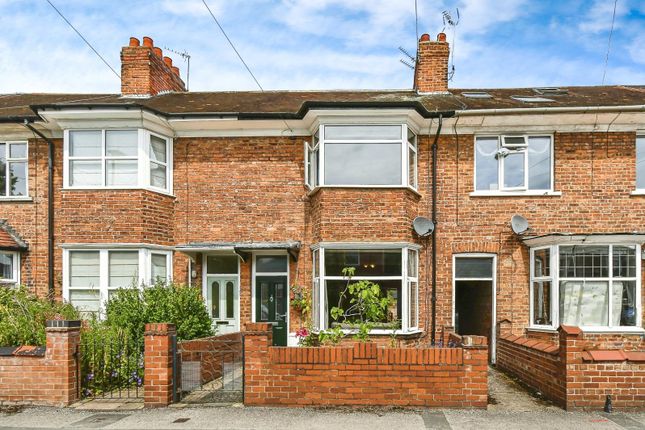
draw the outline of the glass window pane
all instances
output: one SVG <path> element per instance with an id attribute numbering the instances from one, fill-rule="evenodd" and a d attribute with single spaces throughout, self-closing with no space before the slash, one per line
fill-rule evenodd
<path id="1" fill-rule="evenodd" d="M 408 271 L 407 275 L 414 278 L 418 277 L 418 268 L 417 251 L 415 250 L 408 250 Z"/>
<path id="2" fill-rule="evenodd" d="M 159 281 L 166 281 L 168 278 L 167 259 L 166 255 L 162 254 L 151 254 L 151 267 L 152 283 Z"/>
<path id="3" fill-rule="evenodd" d="M 12 159 L 21 158 L 27 158 L 27 144 L 23 143 L 11 143 L 13 144 L 9 144 L 9 158 L 14 158 Z"/>
<path id="4" fill-rule="evenodd" d="M 550 250 L 549 248 L 534 250 L 534 261 L 533 259 L 534 267 L 534 277 L 550 277 Z"/>
<path id="5" fill-rule="evenodd" d="M 504 159 L 503 165 L 504 167 L 504 188 L 516 188 L 525 186 L 525 152 L 510 152 Z"/>
<path id="6" fill-rule="evenodd" d="M 613 273 L 613 277 L 636 277 L 636 246 L 613 246 L 613 257 L 612 255 Z"/>
<path id="7" fill-rule="evenodd" d="M 98 186 L 102 185 L 102 169 L 100 161 L 70 161 L 70 186 Z"/>
<path id="8" fill-rule="evenodd" d="M 132 156 L 136 157 L 138 154 L 138 132 L 135 130 L 106 130 L 106 156 Z"/>
<path id="9" fill-rule="evenodd" d="M 608 283 L 604 281 L 560 281 L 560 324 L 579 326 L 606 326 L 608 322 Z"/>
<path id="10" fill-rule="evenodd" d="M 402 276 L 401 249 L 381 250 L 339 250 L 327 249 L 325 252 L 325 272 L 326 276 L 343 276 L 342 272 L 343 268 L 350 267 L 356 268 L 354 276 Z"/>
<path id="11" fill-rule="evenodd" d="M 417 187 L 417 153 L 410 147 L 408 152 L 409 164 L 408 168 L 409 184 L 410 186 L 416 189 Z"/>
<path id="12" fill-rule="evenodd" d="M 269 284 L 266 282 L 261 282 L 260 289 L 260 321 L 268 321 L 269 317 L 269 308 L 270 304 L 269 297 Z"/>
<path id="13" fill-rule="evenodd" d="M 408 127 L 407 132 L 407 138 L 409 143 L 411 143 L 416 149 L 417 139 L 416 134 Z"/>
<path id="14" fill-rule="evenodd" d="M 13 253 L 0 252 L 0 280 L 13 280 Z"/>
<path id="15" fill-rule="evenodd" d="M 319 255 L 320 251 L 318 250 L 314 250 L 313 253 L 313 277 L 315 278 L 319 276 L 319 272 L 320 264 Z"/>
<path id="16" fill-rule="evenodd" d="M 207 257 L 207 274 L 238 274 L 238 255 L 211 255 Z"/>
<path id="17" fill-rule="evenodd" d="M 234 305 L 235 299 L 234 284 L 231 280 L 226 283 L 226 318 L 230 319 L 234 318 Z"/>
<path id="18" fill-rule="evenodd" d="M 154 135 L 150 135 L 150 156 L 151 160 L 163 163 L 167 163 L 167 155 L 166 146 L 167 144 L 166 139 L 163 139 Z"/>
<path id="19" fill-rule="evenodd" d="M 325 144 L 325 185 L 401 185 L 401 144 L 378 144 L 364 143 L 360 144 L 340 143 L 338 144 Z"/>
<path id="20" fill-rule="evenodd" d="M 551 325 L 551 281 L 539 281 L 533 283 L 533 324 L 540 325 Z"/>
<path id="21" fill-rule="evenodd" d="M 0 142 L 0 196 L 5 196 L 7 191 L 6 190 L 7 184 L 6 179 L 7 173 L 6 150 L 6 144 Z"/>
<path id="22" fill-rule="evenodd" d="M 418 326 L 418 283 L 412 281 L 408 283 L 409 310 L 409 327 L 413 328 Z"/>
<path id="23" fill-rule="evenodd" d="M 612 324 L 614 326 L 636 326 L 637 305 L 636 298 L 636 281 L 616 281 L 613 283 L 612 304 L 613 319 Z"/>
<path id="24" fill-rule="evenodd" d="M 638 136 L 636 140 L 636 189 L 645 189 L 645 136 Z"/>
<path id="25" fill-rule="evenodd" d="M 100 157 L 102 154 L 102 131 L 69 131 L 69 155 L 73 157 Z"/>
<path id="26" fill-rule="evenodd" d="M 27 162 L 9 162 L 9 195 L 14 196 L 27 196 Z"/>
<path id="27" fill-rule="evenodd" d="M 320 328 L 320 279 L 316 277 L 313 281 L 312 303 L 312 307 L 313 323 L 315 329 Z"/>
<path id="28" fill-rule="evenodd" d="M 492 279 L 493 275 L 493 258 L 461 257 L 455 258 L 455 278 L 460 279 L 474 278 L 475 279 Z"/>
<path id="29" fill-rule="evenodd" d="M 536 190 L 551 190 L 551 137 L 529 137 L 528 142 L 529 189 Z"/>
<path id="30" fill-rule="evenodd" d="M 287 272 L 288 268 L 288 261 L 286 255 L 281 255 L 277 256 L 256 256 L 256 272 L 276 272 L 280 273 Z"/>
<path id="31" fill-rule="evenodd" d="M 498 173 L 498 161 L 496 157 L 498 149 L 498 138 L 477 138 L 475 148 L 476 190 L 481 190 L 486 191 L 493 190 L 497 190 L 499 186 Z"/>
<path id="32" fill-rule="evenodd" d="M 158 188 L 165 189 L 167 186 L 167 176 L 166 172 L 168 167 L 152 162 L 150 164 L 150 185 Z"/>
<path id="33" fill-rule="evenodd" d="M 212 318 L 216 319 L 220 318 L 220 285 L 219 281 L 213 281 L 211 284 L 211 312 Z"/>
<path id="34" fill-rule="evenodd" d="M 100 293 L 98 289 L 93 289 L 91 290 L 70 290 L 70 303 L 77 308 L 82 312 L 99 312 L 100 297 Z"/>
<path id="35" fill-rule="evenodd" d="M 135 251 L 109 251 L 109 287 L 114 288 L 136 286 L 138 282 L 139 252 Z"/>
<path id="36" fill-rule="evenodd" d="M 580 245 L 576 246 L 559 246 L 560 273 L 560 277 L 565 278 L 605 278 L 609 276 L 609 246 Z"/>
<path id="37" fill-rule="evenodd" d="M 357 316 L 344 321 L 342 317 L 335 321 L 331 316 L 331 308 L 338 307 L 345 310 L 351 305 L 347 291 L 343 294 L 347 286 L 347 281 L 343 280 L 326 280 L 327 304 L 327 315 L 328 327 L 333 327 L 344 324 L 355 324 L 359 322 L 361 317 Z M 396 322 L 400 322 L 402 318 L 402 285 L 400 280 L 377 280 L 372 281 L 380 286 L 381 297 L 386 297 L 387 293 L 392 297 L 393 302 L 387 311 L 382 320 L 376 322 L 374 329 L 385 328 L 391 328 L 391 323 Z"/>
<path id="38" fill-rule="evenodd" d="M 401 125 L 344 125 L 342 126 L 325 126 L 325 140 L 401 140 L 402 134 Z"/>
<path id="39" fill-rule="evenodd" d="M 138 160 L 107 160 L 107 173 L 106 184 L 109 186 L 136 186 L 138 183 Z"/>
<path id="40" fill-rule="evenodd" d="M 94 288 L 98 289 L 100 287 L 99 272 L 99 252 L 90 251 L 74 251 L 69 253 L 70 277 L 70 288 Z"/>

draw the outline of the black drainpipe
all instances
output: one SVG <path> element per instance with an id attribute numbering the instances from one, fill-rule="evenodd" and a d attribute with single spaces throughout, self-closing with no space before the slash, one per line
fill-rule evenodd
<path id="1" fill-rule="evenodd" d="M 48 143 L 48 207 L 47 211 L 48 215 L 48 290 L 51 301 L 54 299 L 55 292 L 54 285 L 54 186 L 53 182 L 54 170 L 54 143 L 46 136 L 31 125 L 28 120 L 24 120 L 23 125 Z"/>
<path id="2" fill-rule="evenodd" d="M 442 127 L 442 115 L 440 114 L 438 118 L 438 126 L 432 146 L 432 212 L 431 217 L 435 227 L 435 229 L 431 237 L 432 267 L 431 308 L 432 312 L 431 321 L 431 344 L 435 346 L 436 334 L 436 277 L 437 269 L 436 246 L 437 224 L 437 211 L 436 207 L 437 189 L 437 143 Z"/>

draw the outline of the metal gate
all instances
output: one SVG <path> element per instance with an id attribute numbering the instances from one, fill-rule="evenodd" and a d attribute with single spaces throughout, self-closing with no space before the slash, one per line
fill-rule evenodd
<path id="1" fill-rule="evenodd" d="M 243 338 L 241 333 L 234 333 L 225 335 L 179 342 L 178 341 L 175 356 L 175 374 L 177 378 L 175 385 L 178 389 L 175 398 L 184 403 L 238 403 L 243 401 L 244 362 L 243 357 Z"/>

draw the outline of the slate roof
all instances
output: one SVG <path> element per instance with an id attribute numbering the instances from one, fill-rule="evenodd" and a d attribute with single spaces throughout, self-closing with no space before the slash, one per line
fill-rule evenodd
<path id="1" fill-rule="evenodd" d="M 411 107 L 427 118 L 438 112 L 459 110 L 555 107 L 581 107 L 645 105 L 645 85 L 622 85 L 613 86 L 559 87 L 561 94 L 541 94 L 533 88 L 475 89 L 450 89 L 449 94 L 418 94 L 412 90 L 338 91 L 244 91 L 167 93 L 148 98 L 128 98 L 115 94 L 50 94 L 40 93 L 18 94 L 0 94 L 0 122 L 21 121 L 26 118 L 37 120 L 37 108 L 94 107 L 143 107 L 169 117 L 232 115 L 241 119 L 262 118 L 302 118 L 309 108 L 342 107 Z M 528 96 L 548 98 L 543 102 L 525 102 L 515 98 Z M 470 98 L 463 94 L 482 92 L 490 94 L 491 98 Z"/>

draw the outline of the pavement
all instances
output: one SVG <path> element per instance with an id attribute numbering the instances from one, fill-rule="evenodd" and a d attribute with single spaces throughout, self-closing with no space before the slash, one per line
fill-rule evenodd
<path id="1" fill-rule="evenodd" d="M 540 393 L 529 391 L 512 379 L 492 369 L 490 375 L 490 403 L 487 410 L 453 410 L 374 408 L 351 409 L 347 408 L 314 409 L 310 408 L 272 408 L 248 407 L 238 404 L 224 406 L 183 404 L 168 408 L 147 410 L 129 410 L 119 409 L 116 402 L 96 403 L 97 407 L 92 410 L 81 408 L 0 408 L 0 430 L 11 429 L 218 429 L 234 430 L 261 429 L 345 430 L 410 429 L 474 429 L 478 430 L 533 429 L 562 429 L 571 430 L 616 429 L 645 430 L 645 413 L 640 413 L 566 412 L 541 398 Z"/>

